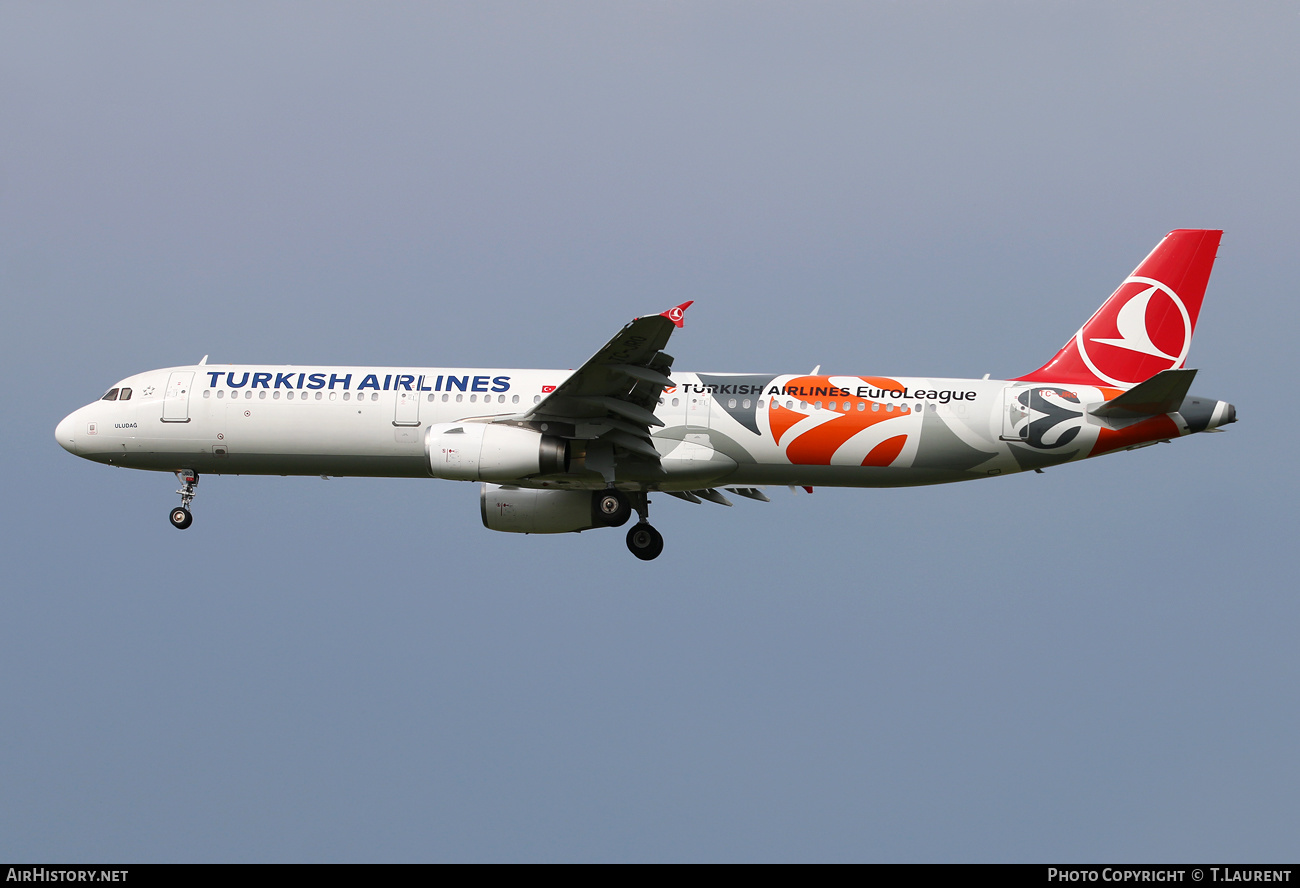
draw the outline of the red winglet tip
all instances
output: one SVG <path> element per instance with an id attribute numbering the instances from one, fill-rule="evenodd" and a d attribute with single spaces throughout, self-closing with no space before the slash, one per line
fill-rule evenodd
<path id="1" fill-rule="evenodd" d="M 693 304 L 693 300 L 689 300 L 677 306 L 661 313 L 661 316 L 665 317 L 672 321 L 677 328 L 682 328 L 684 325 L 684 312 Z"/>

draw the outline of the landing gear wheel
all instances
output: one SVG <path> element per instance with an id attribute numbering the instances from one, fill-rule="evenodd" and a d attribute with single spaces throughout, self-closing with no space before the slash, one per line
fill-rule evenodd
<path id="1" fill-rule="evenodd" d="M 664 542 L 662 535 L 648 523 L 640 522 L 628 531 L 626 540 L 628 548 L 636 557 L 644 561 L 652 560 L 658 557 L 663 550 Z"/>
<path id="2" fill-rule="evenodd" d="M 622 526 L 630 518 L 632 511 L 632 506 L 627 496 L 620 491 L 613 489 L 608 489 L 597 494 L 595 501 L 595 509 L 602 523 L 607 526 L 615 527 Z"/>
<path id="3" fill-rule="evenodd" d="M 170 513 L 169 517 L 172 525 L 178 529 L 183 530 L 191 526 L 193 519 L 191 512 L 187 509 L 183 507 L 175 507 Z"/>

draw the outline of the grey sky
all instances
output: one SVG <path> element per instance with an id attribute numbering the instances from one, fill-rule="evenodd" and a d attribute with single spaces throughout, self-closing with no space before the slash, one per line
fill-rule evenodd
<path id="1" fill-rule="evenodd" d="M 0 856 L 13 860 L 1289 860 L 1300 829 L 1295 503 L 1297 419 L 1286 382 L 1294 371 L 1300 10 L 1288 3 L 65 4 L 9 2 L 0 9 L 0 363 L 10 389 L 0 667 Z M 175 479 L 79 462 L 54 444 L 55 422 L 127 373 L 197 360 L 575 367 L 632 316 L 698 300 L 670 348 L 680 369 L 1007 377 L 1039 367 L 1170 228 L 1226 229 L 1191 356 L 1199 393 L 1235 402 L 1242 420 L 1227 432 L 996 482 L 899 491 L 820 491 L 725 509 L 655 498 L 665 555 L 636 563 L 616 533 L 513 538 L 480 527 L 476 486 L 446 482 L 207 477 L 189 531 L 167 527 Z"/>

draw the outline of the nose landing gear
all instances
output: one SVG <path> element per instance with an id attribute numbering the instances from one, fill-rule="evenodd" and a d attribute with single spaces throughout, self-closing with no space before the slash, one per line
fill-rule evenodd
<path id="1" fill-rule="evenodd" d="M 195 496 L 196 487 L 199 480 L 198 474 L 192 470 L 185 469 L 174 472 L 182 486 L 177 492 L 181 496 L 182 504 L 178 507 L 172 509 L 169 515 L 170 523 L 178 529 L 183 530 L 192 525 L 193 517 L 189 507 Z"/>
<path id="2" fill-rule="evenodd" d="M 629 529 L 626 538 L 626 543 L 629 551 L 640 560 L 647 561 L 655 559 L 662 553 L 664 542 L 662 535 L 648 523 L 648 511 L 649 501 L 646 492 L 641 492 L 634 495 L 633 505 L 638 514 L 639 522 Z"/>

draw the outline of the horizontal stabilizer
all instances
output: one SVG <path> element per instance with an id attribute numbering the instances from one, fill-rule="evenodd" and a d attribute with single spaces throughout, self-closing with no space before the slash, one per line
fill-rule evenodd
<path id="1" fill-rule="evenodd" d="M 1175 412 L 1179 410 L 1197 373 L 1195 369 L 1173 369 L 1160 372 L 1110 401 L 1090 411 L 1095 417 L 1111 420 L 1128 420 Z"/>

